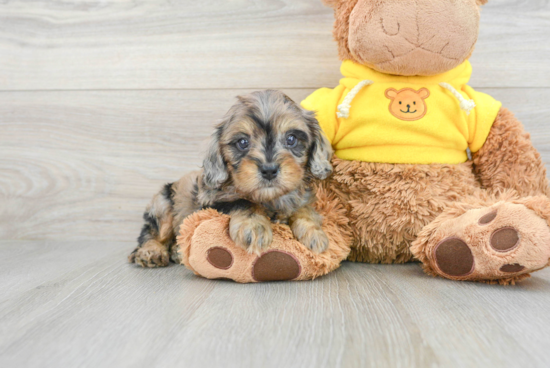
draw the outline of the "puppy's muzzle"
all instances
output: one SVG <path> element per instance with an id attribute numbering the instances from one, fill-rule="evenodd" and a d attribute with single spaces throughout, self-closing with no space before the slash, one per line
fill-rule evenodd
<path id="1" fill-rule="evenodd" d="M 277 176 L 279 172 L 280 167 L 276 164 L 261 164 L 259 168 L 261 174 L 264 179 L 269 180 L 274 180 Z"/>

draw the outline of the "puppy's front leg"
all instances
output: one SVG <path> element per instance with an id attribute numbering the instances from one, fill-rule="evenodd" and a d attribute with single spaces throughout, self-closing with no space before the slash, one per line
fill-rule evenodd
<path id="1" fill-rule="evenodd" d="M 174 234 L 172 225 L 173 217 L 173 199 L 172 184 L 167 184 L 153 199 L 145 211 L 144 216 L 145 223 L 138 239 L 138 246 L 128 257 L 129 262 L 138 264 L 144 267 L 166 267 L 169 263 L 169 250 L 174 238 Z"/>
<path id="2" fill-rule="evenodd" d="M 229 228 L 231 237 L 234 242 L 245 249 L 250 253 L 260 254 L 262 250 L 264 250 L 271 245 L 273 238 L 271 223 L 269 219 L 263 214 L 259 208 L 251 207 L 250 208 L 235 210 L 230 213 L 231 218 Z"/>
<path id="3" fill-rule="evenodd" d="M 297 210 L 289 219 L 289 224 L 294 235 L 301 243 L 313 251 L 313 252 L 320 253 L 324 252 L 329 247 L 329 240 L 322 228 L 322 217 L 312 207 L 308 205 Z"/>

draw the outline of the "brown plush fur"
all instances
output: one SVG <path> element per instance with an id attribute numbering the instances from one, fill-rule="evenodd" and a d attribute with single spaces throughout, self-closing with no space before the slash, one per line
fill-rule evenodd
<path id="1" fill-rule="evenodd" d="M 540 155 L 533 146 L 530 140 L 530 136 L 524 129 L 522 125 L 509 110 L 502 108 L 482 149 L 473 155 L 474 171 L 482 187 L 493 193 L 508 189 L 513 189 L 521 196 L 529 196 L 543 194 L 547 196 L 550 194 L 548 182 L 546 175 L 546 169 Z"/>
<path id="2" fill-rule="evenodd" d="M 449 204 L 475 192 L 479 187 L 472 172 L 472 168 L 470 162 L 459 165 L 396 165 L 350 161 L 346 161 L 335 158 L 333 164 L 335 171 L 329 182 L 331 188 L 348 207 L 351 226 L 353 230 L 354 241 L 349 259 L 353 261 L 376 263 L 402 263 L 411 261 L 413 257 L 409 249 L 412 242 L 423 227 L 432 222 Z"/>

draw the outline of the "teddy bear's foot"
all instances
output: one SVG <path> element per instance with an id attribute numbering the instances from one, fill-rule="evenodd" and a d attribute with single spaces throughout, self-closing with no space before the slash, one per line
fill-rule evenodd
<path id="1" fill-rule="evenodd" d="M 288 226 L 273 224 L 273 241 L 270 246 L 259 254 L 251 253 L 233 242 L 229 233 L 229 216 L 220 214 L 213 210 L 203 210 L 187 218 L 182 225 L 178 239 L 178 258 L 190 269 L 200 276 L 211 279 L 228 279 L 243 283 L 249 283 L 269 281 L 308 280 L 321 276 L 339 267 L 340 262 L 346 258 L 349 253 L 349 236 L 340 232 L 338 218 L 330 219 L 325 219 L 327 226 L 323 226 L 331 243 L 328 250 L 322 253 L 314 253 L 296 240 Z"/>
<path id="2" fill-rule="evenodd" d="M 308 252 L 305 248 L 301 249 L 290 249 L 283 244 L 285 239 L 275 233 L 273 242 L 269 248 L 258 254 L 249 252 L 242 247 L 237 245 L 231 240 L 228 230 L 228 225 L 226 221 L 211 220 L 203 223 L 196 228 L 190 247 L 187 263 L 189 267 L 198 274 L 209 279 L 229 279 L 244 283 L 268 281 L 284 281 L 297 279 L 302 275 L 303 267 L 307 262 L 299 253 L 304 254 Z"/>
<path id="3" fill-rule="evenodd" d="M 467 280 L 506 284 L 512 284 L 525 278 L 529 277 L 529 273 L 543 268 L 549 265 L 550 253 L 550 228 L 548 222 L 550 215 L 550 201 L 545 197 L 531 197 L 511 202 L 500 202 L 490 207 L 465 211 L 454 209 L 440 216 L 423 230 L 411 249 L 417 258 L 421 260 L 427 273 L 455 280 Z"/>

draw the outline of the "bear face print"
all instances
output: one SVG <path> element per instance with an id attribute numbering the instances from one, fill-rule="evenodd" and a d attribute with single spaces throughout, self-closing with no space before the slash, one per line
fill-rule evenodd
<path id="1" fill-rule="evenodd" d="M 430 95 L 429 89 L 423 88 L 417 91 L 413 89 L 409 88 L 402 89 L 398 91 L 392 88 L 385 91 L 386 97 L 391 100 L 389 110 L 392 115 L 401 120 L 408 121 L 413 121 L 418 120 L 425 116 L 427 112 L 426 100 Z"/>

